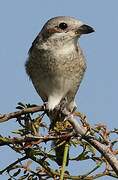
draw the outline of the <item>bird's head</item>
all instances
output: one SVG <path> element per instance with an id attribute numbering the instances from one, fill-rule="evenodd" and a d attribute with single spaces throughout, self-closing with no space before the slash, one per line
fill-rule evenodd
<path id="1" fill-rule="evenodd" d="M 45 40 L 50 39 L 56 41 L 62 41 L 60 42 L 66 41 L 66 42 L 73 39 L 75 40 L 75 39 L 77 40 L 81 35 L 90 33 L 94 32 L 94 29 L 91 27 L 76 19 L 72 17 L 64 16 L 57 16 L 59 17 L 55 17 L 47 21 L 47 22 L 44 26 L 41 31 L 41 36 L 42 34 L 43 40 Z"/>

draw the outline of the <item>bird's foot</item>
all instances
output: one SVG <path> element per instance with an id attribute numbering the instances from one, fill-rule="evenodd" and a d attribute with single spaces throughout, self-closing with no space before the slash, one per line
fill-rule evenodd
<path id="1" fill-rule="evenodd" d="M 74 113 L 70 112 L 67 114 L 66 115 L 64 119 L 64 121 L 68 121 L 69 119 L 73 119 L 74 115 Z"/>
<path id="2" fill-rule="evenodd" d="M 44 102 L 43 106 L 44 112 L 45 112 L 49 111 L 48 102 Z"/>

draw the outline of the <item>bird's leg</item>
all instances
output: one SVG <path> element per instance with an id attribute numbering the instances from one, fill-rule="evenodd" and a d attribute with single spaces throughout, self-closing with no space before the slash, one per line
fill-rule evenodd
<path id="1" fill-rule="evenodd" d="M 74 114 L 75 110 L 76 112 L 77 106 L 74 106 L 72 110 L 71 111 L 66 108 L 66 107 L 62 110 L 62 114 L 65 116 L 64 121 L 69 120 L 67 119 L 73 118 Z"/>

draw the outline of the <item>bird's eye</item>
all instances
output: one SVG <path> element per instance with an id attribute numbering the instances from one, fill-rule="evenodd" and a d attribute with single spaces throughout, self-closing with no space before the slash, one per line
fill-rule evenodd
<path id="1" fill-rule="evenodd" d="M 69 26 L 65 23 L 63 22 L 59 24 L 59 28 L 63 30 L 64 30 Z"/>

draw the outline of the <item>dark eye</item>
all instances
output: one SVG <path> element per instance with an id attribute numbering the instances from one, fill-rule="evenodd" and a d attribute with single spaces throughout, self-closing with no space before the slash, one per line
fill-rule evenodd
<path id="1" fill-rule="evenodd" d="M 64 30 L 69 26 L 65 23 L 63 22 L 59 24 L 59 28 L 63 30 Z"/>

